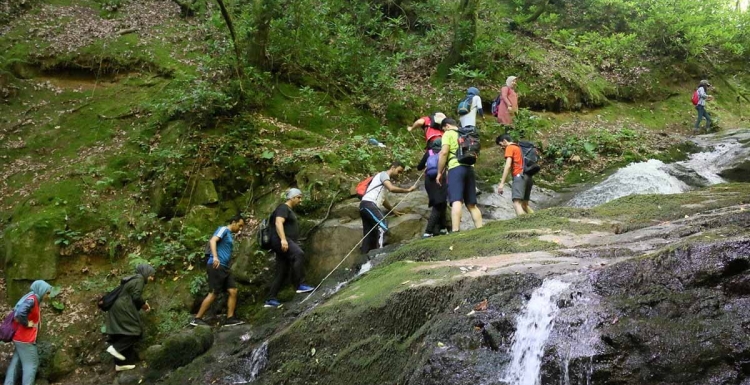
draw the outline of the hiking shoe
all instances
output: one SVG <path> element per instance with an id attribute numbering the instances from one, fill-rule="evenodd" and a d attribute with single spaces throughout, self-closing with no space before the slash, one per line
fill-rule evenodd
<path id="1" fill-rule="evenodd" d="M 244 324 L 245 322 L 233 316 L 226 319 L 222 326 L 225 327 L 230 326 L 234 326 Z"/>
<path id="2" fill-rule="evenodd" d="M 422 237 L 422 239 L 430 238 L 433 237 L 433 234 L 428 233 L 424 233 Z"/>
<path id="3" fill-rule="evenodd" d="M 200 318 L 196 318 L 198 317 L 194 318 L 193 319 L 189 324 L 192 326 L 205 326 L 209 327 L 210 325 Z"/>
<path id="4" fill-rule="evenodd" d="M 278 308 L 282 307 L 282 305 L 278 300 L 274 299 L 270 299 L 265 302 L 264 305 L 265 308 Z"/>
<path id="5" fill-rule="evenodd" d="M 116 365 L 115 368 L 117 372 L 131 370 L 135 369 L 136 365 Z"/>
<path id="6" fill-rule="evenodd" d="M 308 293 L 313 291 L 314 289 L 315 288 L 302 284 L 304 285 L 301 285 L 297 288 L 296 293 L 300 294 L 303 293 Z"/>
<path id="7" fill-rule="evenodd" d="M 450 232 L 446 229 L 441 229 L 439 233 L 439 235 L 446 235 Z"/>
<path id="8" fill-rule="evenodd" d="M 126 359 L 123 355 L 116 350 L 113 345 L 111 345 L 105 350 L 114 357 L 121 361 Z"/>

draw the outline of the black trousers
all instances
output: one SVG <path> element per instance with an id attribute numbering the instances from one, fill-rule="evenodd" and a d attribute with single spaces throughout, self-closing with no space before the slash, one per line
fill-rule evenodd
<path id="1" fill-rule="evenodd" d="M 367 254 L 371 250 L 381 248 L 383 247 L 385 234 L 388 229 L 387 225 L 384 219 L 384 215 L 374 202 L 366 201 L 361 201 L 360 206 L 360 214 L 363 224 L 363 234 L 364 238 L 361 245 L 361 250 L 363 254 Z M 376 226 L 378 228 L 373 230 Z"/>
<path id="2" fill-rule="evenodd" d="M 288 248 L 286 252 L 282 252 L 280 240 L 276 241 L 272 244 L 272 249 L 276 255 L 276 270 L 274 279 L 271 286 L 268 299 L 277 299 L 278 293 L 291 271 L 291 279 L 294 286 L 295 290 L 303 283 L 304 275 L 303 271 L 304 259 L 304 253 L 297 243 L 288 239 Z"/>
<path id="3" fill-rule="evenodd" d="M 109 341 L 116 350 L 125 357 L 125 360 L 120 360 L 115 358 L 116 365 L 132 365 L 138 362 L 138 357 L 135 349 L 135 345 L 141 338 L 141 336 L 114 334 L 109 335 Z"/>
<path id="4" fill-rule="evenodd" d="M 439 234 L 442 229 L 448 229 L 447 224 L 447 217 L 446 212 L 447 206 L 447 202 L 443 202 L 438 204 L 433 204 L 431 212 L 430 217 L 429 217 L 425 233 L 434 235 Z"/>

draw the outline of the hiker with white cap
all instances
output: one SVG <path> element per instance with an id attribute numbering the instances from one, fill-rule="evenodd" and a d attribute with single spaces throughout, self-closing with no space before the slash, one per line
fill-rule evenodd
<path id="1" fill-rule="evenodd" d="M 209 257 L 207 269 L 209 293 L 204 299 L 196 316 L 189 324 L 193 326 L 209 326 L 202 318 L 218 295 L 225 291 L 229 294 L 227 305 L 227 318 L 222 326 L 233 326 L 245 323 L 234 316 L 238 293 L 236 284 L 230 269 L 230 263 L 233 246 L 233 234 L 238 233 L 245 225 L 244 219 L 239 213 L 228 220 L 229 225 L 219 227 L 209 241 L 207 253 Z"/>
<path id="2" fill-rule="evenodd" d="M 271 234 L 271 249 L 276 253 L 276 270 L 275 277 L 270 289 L 269 296 L 263 307 L 276 308 L 282 306 L 277 297 L 284 282 L 291 271 L 291 280 L 297 293 L 309 293 L 314 288 L 303 284 L 304 275 L 303 271 L 304 259 L 304 253 L 299 245 L 299 228 L 298 221 L 293 209 L 303 201 L 303 192 L 296 188 L 290 188 L 286 194 L 286 201 L 278 206 L 271 215 L 270 222 L 273 227 Z"/>
<path id="3" fill-rule="evenodd" d="M 442 136 L 443 132 L 441 124 L 446 115 L 441 112 L 436 112 L 429 116 L 424 116 L 416 120 L 411 126 L 407 126 L 407 130 L 411 132 L 413 130 L 417 128 L 423 129 L 425 135 L 426 145 L 426 149 L 428 149 L 434 141 L 440 139 Z"/>

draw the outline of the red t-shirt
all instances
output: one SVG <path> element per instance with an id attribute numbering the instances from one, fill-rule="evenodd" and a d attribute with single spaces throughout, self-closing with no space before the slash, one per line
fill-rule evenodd
<path id="1" fill-rule="evenodd" d="M 433 140 L 442 137 L 443 131 L 433 128 L 431 125 L 432 122 L 430 117 L 426 116 L 422 118 L 424 120 L 425 138 L 426 142 L 429 143 Z"/>
<path id="2" fill-rule="evenodd" d="M 511 172 L 514 177 L 519 175 L 523 173 L 523 158 L 521 148 L 516 144 L 511 144 L 506 147 L 505 152 L 505 158 L 512 158 L 512 165 Z"/>
<path id="3" fill-rule="evenodd" d="M 37 326 L 31 328 L 22 325 L 15 320 L 13 321 L 15 326 L 17 327 L 13 340 L 18 342 L 29 343 L 34 343 L 36 342 L 39 326 L 41 316 L 39 302 L 35 294 L 26 299 L 35 301 L 34 302 L 33 306 L 27 318 L 29 321 L 33 321 Z"/>

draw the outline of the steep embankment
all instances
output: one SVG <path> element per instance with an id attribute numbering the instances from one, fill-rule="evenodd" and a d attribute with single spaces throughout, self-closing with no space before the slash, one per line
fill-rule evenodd
<path id="1" fill-rule="evenodd" d="M 229 334 L 222 330 L 223 344 L 213 346 L 208 355 L 171 374 L 165 383 L 233 383 L 252 380 L 260 371 L 259 383 L 307 384 L 317 382 L 340 384 L 405 383 L 414 384 L 499 384 L 512 356 L 510 350 L 518 314 L 545 277 L 576 273 L 568 297 L 560 297 L 561 314 L 544 353 L 543 382 L 594 380 L 598 384 L 660 384 L 711 383 L 715 377 L 742 379 L 746 375 L 742 368 L 748 344 L 733 339 L 744 318 L 742 306 L 748 295 L 742 288 L 748 269 L 748 185 L 735 183 L 673 196 L 646 195 L 622 198 L 595 209 L 548 209 L 524 218 L 492 223 L 482 229 L 416 242 L 389 254 L 382 265 L 349 283 L 326 302 L 291 304 L 290 309 Z M 591 343 L 568 352 L 565 347 Z"/>

